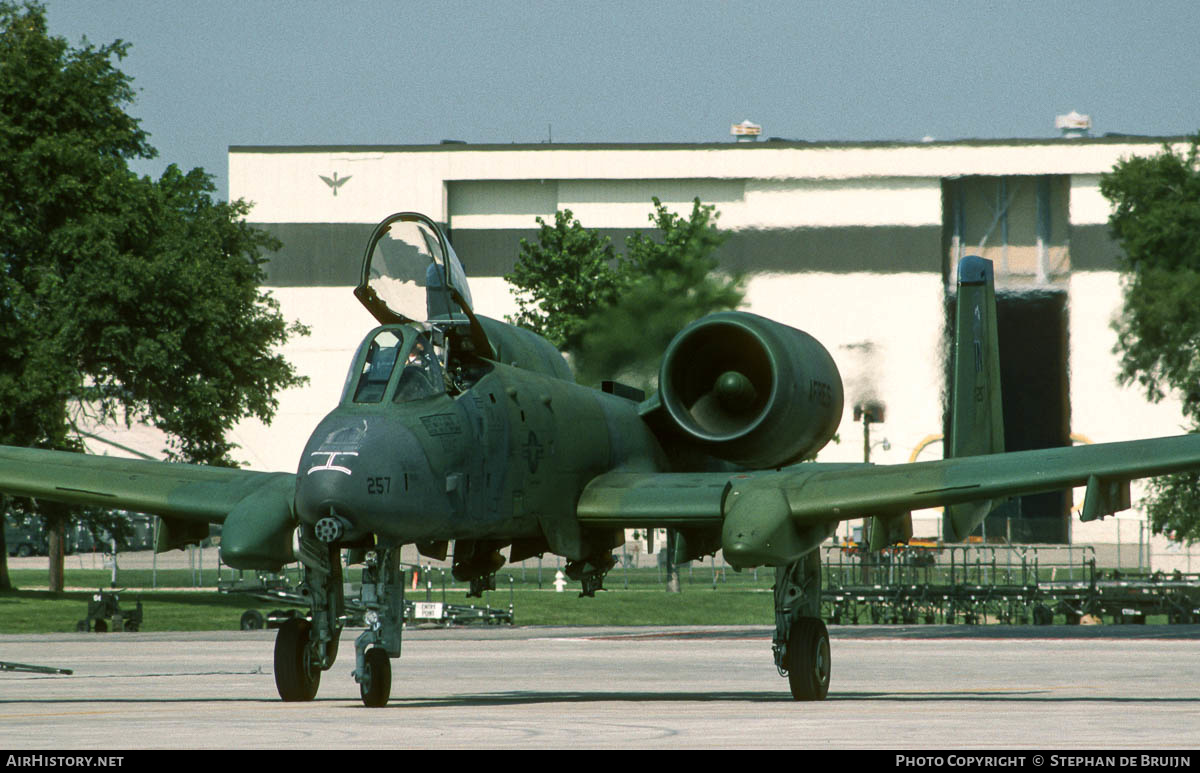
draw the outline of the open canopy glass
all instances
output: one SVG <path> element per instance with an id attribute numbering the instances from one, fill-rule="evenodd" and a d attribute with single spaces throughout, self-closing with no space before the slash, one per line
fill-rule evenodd
<path id="1" fill-rule="evenodd" d="M 430 218 L 417 213 L 405 212 L 392 215 L 376 226 L 369 242 L 355 294 L 380 323 L 413 322 L 458 318 L 472 310 L 470 292 L 462 266 L 442 231 Z"/>

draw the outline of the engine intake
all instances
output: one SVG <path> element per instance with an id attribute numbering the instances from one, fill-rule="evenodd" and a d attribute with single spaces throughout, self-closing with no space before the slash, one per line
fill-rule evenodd
<path id="1" fill-rule="evenodd" d="M 679 333 L 667 348 L 660 371 L 660 398 L 676 431 L 711 455 L 748 467 L 761 468 L 784 466 L 812 455 L 828 442 L 840 423 L 844 404 L 841 377 L 829 353 L 812 335 L 747 312 L 722 312 L 702 318 Z"/>

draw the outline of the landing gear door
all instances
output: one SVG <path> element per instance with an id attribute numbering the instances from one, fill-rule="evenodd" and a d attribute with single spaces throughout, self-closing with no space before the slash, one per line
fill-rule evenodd
<path id="1" fill-rule="evenodd" d="M 356 296 L 379 322 L 387 324 L 453 319 L 473 321 L 471 296 L 462 266 L 442 231 L 430 218 L 417 213 L 405 212 L 389 216 L 374 229 L 365 254 L 359 285 L 353 290 Z"/>

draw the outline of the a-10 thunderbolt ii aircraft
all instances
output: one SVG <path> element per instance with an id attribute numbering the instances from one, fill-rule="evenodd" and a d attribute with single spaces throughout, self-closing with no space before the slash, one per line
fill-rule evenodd
<path id="1" fill-rule="evenodd" d="M 391 692 L 391 659 L 400 656 L 404 585 L 399 563 L 400 547 L 413 542 L 425 556 L 445 558 L 453 541 L 452 574 L 478 588 L 505 562 L 551 552 L 566 557 L 566 572 L 588 595 L 599 589 L 626 528 L 676 528 L 678 562 L 721 551 L 734 568 L 776 566 L 774 659 L 796 699 L 824 699 L 831 679 L 829 637 L 820 617 L 819 546 L 843 519 L 870 517 L 873 548 L 908 539 L 913 509 L 947 505 L 947 538 L 964 539 L 994 504 L 1013 495 L 1086 485 L 1083 517 L 1090 520 L 1128 507 L 1130 479 L 1200 467 L 1200 435 L 1004 454 L 991 263 L 976 257 L 963 260 L 959 270 L 952 425 L 944 461 L 884 466 L 808 462 L 834 434 L 843 413 L 840 373 L 824 346 L 802 331 L 748 313 L 726 312 L 706 316 L 680 331 L 663 355 L 657 393 L 649 398 L 611 382 L 598 390 L 577 385 L 559 351 L 534 333 L 475 314 L 462 267 L 440 227 L 422 214 L 402 213 L 386 218 L 372 233 L 355 294 L 381 324 L 366 336 L 351 363 L 340 402 L 316 427 L 294 473 L 270 473 L 0 447 L 0 490 L 9 494 L 129 509 L 163 517 L 160 551 L 203 539 L 211 522 L 223 523 L 221 557 L 233 568 L 273 570 L 298 559 L 310 612 L 279 629 L 274 654 L 276 689 L 287 702 L 314 699 L 322 672 L 333 666 L 344 621 L 343 566 L 361 566 L 368 627 L 356 639 L 354 676 L 366 705 L 383 706 Z"/>

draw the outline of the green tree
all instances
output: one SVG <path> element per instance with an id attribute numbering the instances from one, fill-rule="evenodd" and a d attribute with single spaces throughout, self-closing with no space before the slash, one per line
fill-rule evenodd
<path id="1" fill-rule="evenodd" d="M 657 230 L 653 234 L 637 233 L 627 239 L 625 256 L 616 255 L 607 239 L 585 228 L 567 211 L 558 212 L 554 229 L 542 224 L 538 245 L 523 243 L 517 266 L 507 278 L 515 287 L 522 313 L 514 321 L 540 332 L 571 355 L 580 381 L 594 382 L 604 378 L 618 378 L 648 389 L 654 385 L 657 364 L 671 338 L 688 323 L 710 312 L 738 307 L 744 295 L 741 278 L 720 274 L 715 253 L 725 236 L 716 226 L 716 209 L 695 199 L 689 217 L 673 213 L 655 197 L 649 219 Z M 539 317 L 527 313 L 530 307 L 540 310 Z"/>
<path id="2" fill-rule="evenodd" d="M 265 234 L 246 225 L 247 203 L 212 201 L 212 179 L 199 168 L 186 173 L 171 165 L 157 181 L 133 174 L 127 162 L 156 155 L 138 121 L 124 112 L 135 96 L 130 78 L 115 67 L 129 46 L 121 41 L 97 48 L 84 41 L 79 49 L 48 33 L 43 6 L 0 2 L 0 406 L 0 443 L 79 451 L 78 420 L 145 422 L 168 434 L 172 459 L 232 465 L 226 433 L 239 419 L 252 416 L 269 422 L 276 408 L 275 391 L 304 382 L 276 351 L 298 327 L 288 327 L 275 302 L 259 289 L 264 276 L 260 252 L 277 245 Z M 51 585 L 61 585 L 61 539 L 68 511 L 43 504 L 50 521 L 51 546 L 59 552 L 57 580 L 52 559 Z"/>
<path id="3" fill-rule="evenodd" d="M 510 321 L 538 333 L 564 351 L 576 351 L 580 346 L 584 322 L 599 309 L 615 303 L 625 283 L 625 277 L 618 269 L 620 264 L 610 240 L 594 230 L 585 229 L 569 209 L 556 212 L 554 225 L 548 225 L 540 216 L 536 220 L 540 226 L 537 242 L 521 239 L 518 259 L 512 272 L 504 277 L 513 287 L 519 311 Z"/>
<path id="4" fill-rule="evenodd" d="M 618 377 L 649 390 L 656 383 L 658 362 L 670 341 L 685 325 L 709 313 L 738 307 L 744 296 L 741 276 L 728 276 L 718 271 L 717 249 L 726 237 L 717 227 L 715 207 L 695 199 L 688 218 L 671 212 L 657 198 L 653 198 L 654 212 L 648 217 L 658 231 L 653 236 L 640 232 L 626 239 L 625 285 L 616 301 L 601 308 L 587 320 L 575 363 L 584 381 Z"/>
<path id="5" fill-rule="evenodd" d="M 693 199 L 692 212 L 686 217 L 673 213 L 655 196 L 650 220 L 657 230 L 651 235 L 639 232 L 626 239 L 626 255 L 616 255 L 609 240 L 594 230 L 585 229 L 569 210 L 557 211 L 553 228 L 539 218 L 540 230 L 537 245 L 522 240 L 515 271 L 505 277 L 513 285 L 520 312 L 512 321 L 541 334 L 572 356 L 578 380 L 593 383 L 605 378 L 616 378 L 649 391 L 655 387 L 657 365 L 670 340 L 687 324 L 709 313 L 738 307 L 744 296 L 741 277 L 721 274 L 715 253 L 726 237 L 717 227 L 715 207 Z M 666 591 L 677 593 L 681 590 L 677 567 L 668 562 Z M 676 533 L 668 529 L 667 555 L 673 556 Z"/>
<path id="6" fill-rule="evenodd" d="M 1119 337 L 1115 351 L 1120 355 L 1120 383 L 1138 384 L 1155 403 L 1168 394 L 1179 395 L 1192 432 L 1200 428 L 1200 170 L 1197 134 L 1183 154 L 1166 145 L 1156 156 L 1125 158 L 1101 178 L 1100 190 L 1115 208 L 1109 220 L 1109 229 L 1124 251 L 1120 261 L 1124 291 L 1123 307 L 1113 325 Z M 1190 543 L 1200 541 L 1200 474 L 1180 474 L 1151 480 L 1146 505 L 1154 531 Z"/>

